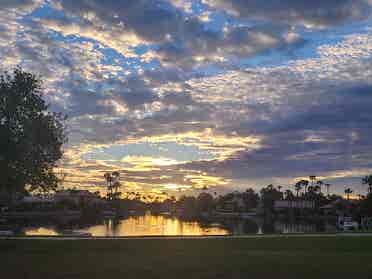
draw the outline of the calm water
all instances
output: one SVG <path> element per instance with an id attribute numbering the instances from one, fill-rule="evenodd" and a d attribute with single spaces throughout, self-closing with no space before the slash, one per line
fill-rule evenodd
<path id="1" fill-rule="evenodd" d="M 278 222 L 270 224 L 265 224 L 260 220 L 234 220 L 211 223 L 190 222 L 167 216 L 155 216 L 147 214 L 143 216 L 133 216 L 126 219 L 114 220 L 110 219 L 98 224 L 86 226 L 76 225 L 60 228 L 49 226 L 39 226 L 25 227 L 22 230 L 25 235 L 63 235 L 67 229 L 80 233 L 89 233 L 93 236 L 170 236 L 174 235 L 187 236 L 218 235 L 226 235 L 231 234 L 235 235 L 250 234 L 281 233 L 312 233 L 330 231 L 334 231 L 336 227 L 332 224 L 328 224 L 324 223 L 320 224 L 305 223 L 289 224 Z"/>
<path id="2" fill-rule="evenodd" d="M 221 224 L 208 224 L 206 227 L 197 222 L 190 222 L 182 221 L 176 218 L 161 216 L 146 215 L 144 216 L 135 216 L 120 220 L 105 220 L 103 224 L 93 225 L 86 228 L 81 228 L 73 227 L 73 231 L 78 232 L 85 232 L 90 233 L 94 236 L 149 236 L 160 235 L 164 236 L 179 235 L 189 236 L 196 235 L 194 236 L 203 235 L 225 235 L 231 233 L 226 229 L 222 228 Z M 51 227 L 30 227 L 23 230 L 26 235 L 62 235 L 64 231 Z"/>

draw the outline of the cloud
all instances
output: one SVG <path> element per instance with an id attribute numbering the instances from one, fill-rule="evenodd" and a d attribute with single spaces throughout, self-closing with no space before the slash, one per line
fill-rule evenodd
<path id="1" fill-rule="evenodd" d="M 47 100 L 53 110 L 62 111 L 69 115 L 69 141 L 64 167 L 71 175 L 68 184 L 83 187 L 100 187 L 103 183 L 103 171 L 122 169 L 127 189 L 158 190 L 180 189 L 189 190 L 206 186 L 231 187 L 233 182 L 242 185 L 249 182 L 260 183 L 270 178 L 287 180 L 313 173 L 330 177 L 353 176 L 371 168 L 370 122 L 372 60 L 371 22 L 367 20 L 357 23 L 353 21 L 368 18 L 371 1 L 211 1 L 143 1 L 4 1 L 0 3 L 0 53 L 4 70 L 19 65 L 42 76 Z M 121 148 L 118 153 L 135 142 L 159 145 L 176 142 L 179 151 L 191 156 L 188 147 L 201 153 L 189 160 L 176 160 L 163 149 L 155 155 L 144 152 L 123 158 L 109 160 L 110 156 L 89 158 L 83 157 L 88 153 L 98 154 L 100 148 Z M 200 155 L 205 152 L 212 155 L 207 158 Z"/>
<path id="2" fill-rule="evenodd" d="M 286 0 L 282 1 L 276 0 L 261 1 L 251 0 L 203 0 L 203 2 L 215 8 L 224 10 L 236 16 L 251 19 L 266 20 L 297 25 L 303 25 L 309 27 L 325 27 L 342 23 L 349 20 L 358 20 L 366 18 L 370 15 L 371 9 L 371 2 L 364 0 L 356 0 L 352 1 L 346 0 L 315 0 L 311 1 L 303 0 Z"/>
<path id="3" fill-rule="evenodd" d="M 55 4 L 66 16 L 58 19 L 45 19 L 41 21 L 48 27 L 65 35 L 77 35 L 96 40 L 105 45 L 110 47 L 125 56 L 136 57 L 133 47 L 143 45 L 154 46 L 152 52 L 151 59 L 157 59 L 167 66 L 175 65 L 190 68 L 203 62 L 219 63 L 224 61 L 227 56 L 250 56 L 264 50 L 295 44 L 297 41 L 288 40 L 289 29 L 283 25 L 263 24 L 254 27 L 227 25 L 223 29 L 215 30 L 210 29 L 198 16 L 183 12 L 178 2 L 176 7 L 166 1 L 157 0 L 147 1 L 109 1 L 104 3 L 100 1 L 78 1 L 63 0 Z"/>
<path id="4" fill-rule="evenodd" d="M 9 12 L 25 13 L 29 13 L 41 5 L 44 1 L 42 0 L 2 0 L 0 4 L 2 9 L 4 9 L 8 11 Z"/>
<path id="5" fill-rule="evenodd" d="M 190 91 L 194 92 L 193 99 L 215 105 L 217 112 L 214 116 L 215 133 L 232 134 L 244 137 L 254 135 L 261 139 L 259 149 L 241 150 L 222 160 L 194 162 L 178 166 L 183 169 L 201 170 L 212 175 L 219 174 L 228 179 L 246 181 L 263 181 L 268 177 L 279 178 L 285 181 L 292 177 L 303 177 L 313 173 L 326 177 L 338 173 L 359 173 L 363 170 L 371 169 L 372 154 L 368 136 L 371 132 L 370 125 L 372 115 L 369 111 L 372 103 L 372 86 L 370 78 L 372 72 L 369 34 L 351 36 L 336 45 L 324 45 L 318 49 L 319 57 L 296 61 L 283 66 L 266 68 L 262 67 L 245 71 L 233 71 L 215 76 L 202 78 L 189 81 Z"/>

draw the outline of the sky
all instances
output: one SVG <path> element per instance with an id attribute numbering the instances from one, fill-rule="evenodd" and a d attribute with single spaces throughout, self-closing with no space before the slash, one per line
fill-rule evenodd
<path id="1" fill-rule="evenodd" d="M 258 189 L 271 183 L 293 189 L 294 181 L 313 175 L 332 185 L 330 191 L 341 194 L 346 187 L 352 187 L 356 193 L 365 194 L 365 187 L 361 185 L 361 177 L 372 172 L 372 0 L 106 0 L 0 0 L 0 70 L 4 71 L 19 66 L 42 77 L 45 96 L 51 110 L 68 114 L 67 126 L 69 141 L 64 148 L 65 154 L 60 163 L 61 169 L 67 174 L 64 186 L 104 191 L 103 173 L 120 170 L 123 191 L 176 195 L 197 193 L 206 188 L 219 193 L 250 188 Z"/>

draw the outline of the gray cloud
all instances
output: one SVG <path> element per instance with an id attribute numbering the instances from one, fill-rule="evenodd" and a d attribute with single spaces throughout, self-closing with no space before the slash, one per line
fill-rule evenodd
<path id="1" fill-rule="evenodd" d="M 154 43 L 159 44 L 156 50 L 159 59 L 166 65 L 177 65 L 189 68 L 200 62 L 200 57 L 204 62 L 218 62 L 228 55 L 237 56 L 250 56 L 264 50 L 276 48 L 286 45 L 292 45 L 296 46 L 297 40 L 291 41 L 287 39 L 288 27 L 281 24 L 263 24 L 253 27 L 240 27 L 230 26 L 225 30 L 210 30 L 197 16 L 186 15 L 166 1 L 159 0 L 145 1 L 87 1 L 81 0 L 77 1 L 63 0 L 59 3 L 63 11 L 72 16 L 79 16 L 80 22 L 75 24 L 82 26 L 94 26 L 99 32 L 106 33 L 112 38 L 119 37 L 123 34 L 135 34 L 147 43 Z M 61 26 L 71 23 L 66 18 L 58 22 Z"/>
<path id="2" fill-rule="evenodd" d="M 180 167 L 182 168 L 199 169 L 235 179 L 262 179 L 266 177 L 291 177 L 306 176 L 310 174 L 326 175 L 332 172 L 349 171 L 355 169 L 365 169 L 372 168 L 372 144 L 368 136 L 372 133 L 372 114 L 370 110 L 372 103 L 372 84 L 356 85 L 350 85 L 344 84 L 327 93 L 320 96 L 321 100 L 313 104 L 307 100 L 313 97 L 304 96 L 301 103 L 308 104 L 284 116 L 272 112 L 269 119 L 265 121 L 251 121 L 247 123 L 239 122 L 229 128 L 229 129 L 250 135 L 255 134 L 263 138 L 261 149 L 239 152 L 224 161 L 200 162 L 194 162 Z M 260 114 L 260 106 L 255 113 Z M 241 130 L 240 126 L 244 126 Z"/>
<path id="3" fill-rule="evenodd" d="M 306 43 L 301 37 L 299 25 L 326 27 L 366 18 L 369 14 L 371 2 L 359 0 L 303 1 L 240 1 L 236 0 L 222 1 L 204 0 L 213 8 L 222 8 L 234 14 L 235 23 L 228 22 L 214 30 L 197 15 L 184 12 L 178 3 L 176 7 L 165 1 L 158 0 L 144 1 L 84 1 L 80 0 L 52 1 L 63 17 L 47 19 L 60 24 L 61 29 L 54 29 L 42 18 L 21 20 L 22 16 L 40 6 L 44 1 L 0 1 L 0 52 L 6 66 L 20 64 L 26 68 L 42 75 L 45 80 L 46 96 L 53 109 L 67 112 L 70 116 L 70 144 L 89 143 L 110 143 L 130 138 L 211 131 L 211 137 L 215 135 L 234 139 L 255 136 L 261 139 L 260 148 L 242 150 L 223 160 L 194 162 L 164 169 L 148 174 L 125 171 L 131 181 L 146 183 L 181 183 L 187 173 L 201 170 L 219 177 L 238 179 L 263 179 L 267 177 L 288 177 L 346 171 L 361 168 L 372 168 L 371 124 L 372 87 L 370 83 L 371 63 L 370 35 L 366 29 L 336 45 L 329 41 L 317 49 L 318 60 L 307 57 L 298 62 L 288 61 L 290 65 L 224 72 L 224 59 L 253 57 L 271 50 L 293 50 Z M 124 57 L 136 60 L 134 66 L 122 64 L 105 60 L 104 46 L 108 46 Z M 208 68 L 211 64 L 219 71 L 220 75 L 207 74 L 199 76 L 193 69 L 199 66 Z M 162 64 L 150 70 L 144 68 L 141 62 L 159 59 Z M 134 48 L 140 45 L 150 46 L 151 51 L 136 55 Z M 172 171 L 172 178 L 149 177 Z M 65 26 L 79 27 L 63 34 Z M 230 148 L 227 140 L 217 148 Z M 98 167 L 92 163 L 89 168 Z M 144 177 L 136 180 L 137 175 Z M 121 40 L 122 44 L 114 44 Z"/>
<path id="4" fill-rule="evenodd" d="M 275 0 L 260 1 L 254 0 L 205 0 L 203 1 L 213 7 L 226 10 L 240 17 L 244 17 L 250 19 L 260 19 L 292 24 L 299 24 L 314 25 L 320 27 L 338 24 L 350 20 L 359 20 L 365 18 L 370 15 L 371 3 L 367 0 L 314 0 L 310 1 L 304 0 L 283 0 L 285 1 Z"/>

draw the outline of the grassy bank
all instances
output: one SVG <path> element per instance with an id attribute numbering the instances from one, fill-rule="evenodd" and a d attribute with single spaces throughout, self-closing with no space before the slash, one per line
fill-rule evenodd
<path id="1" fill-rule="evenodd" d="M 182 240 L 178 239 L 156 240 L 147 239 L 141 240 L 61 240 L 52 241 L 48 240 L 0 240 L 0 270 L 1 278 L 51 278 L 55 279 L 94 278 L 135 278 L 139 279 L 162 278 L 190 279 L 199 278 L 268 278 L 272 279 L 283 278 L 359 278 L 372 278 L 372 237 L 298 237 L 292 238 L 230 239 L 190 239 Z"/>

